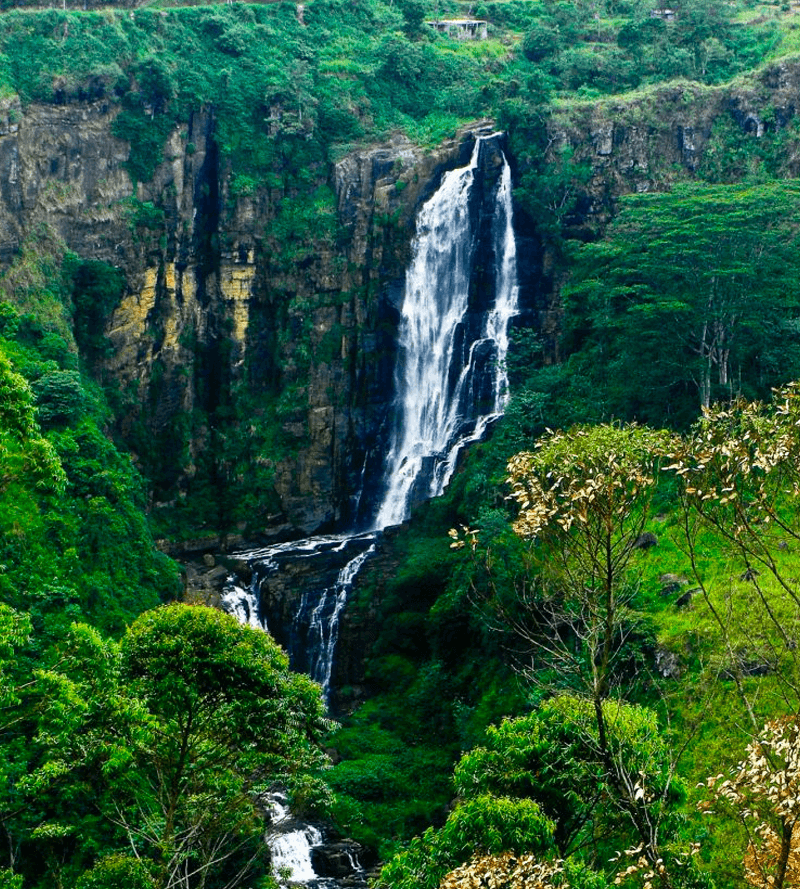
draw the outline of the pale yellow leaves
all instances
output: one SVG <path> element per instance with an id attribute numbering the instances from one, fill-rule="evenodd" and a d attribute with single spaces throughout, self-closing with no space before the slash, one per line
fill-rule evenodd
<path id="1" fill-rule="evenodd" d="M 745 757 L 733 770 L 729 778 L 719 775 L 708 779 L 705 784 L 713 793 L 713 800 L 700 806 L 707 809 L 723 807 L 733 811 L 748 831 L 749 840 L 744 859 L 744 875 L 747 883 L 760 889 L 776 886 L 796 886 L 800 884 L 800 738 L 800 727 L 795 719 L 783 718 L 767 722 L 758 738 L 748 745 Z"/>
<path id="2" fill-rule="evenodd" d="M 552 889 L 555 885 L 563 889 L 569 889 L 568 883 L 563 879 L 562 862 L 541 862 L 531 855 L 514 855 L 508 851 L 499 855 L 478 856 L 446 875 L 439 885 L 439 889 Z"/>
<path id="3" fill-rule="evenodd" d="M 682 479 L 685 494 L 701 511 L 713 506 L 738 505 L 744 495 L 750 515 L 760 512 L 770 515 L 777 486 L 784 492 L 797 495 L 800 491 L 798 458 L 800 454 L 800 384 L 792 383 L 776 391 L 773 404 L 750 403 L 740 399 L 725 407 L 718 406 L 704 412 L 704 418 L 685 439 L 677 439 L 668 456 L 669 464 L 665 469 L 673 471 Z"/>
<path id="4" fill-rule="evenodd" d="M 519 511 L 513 529 L 521 536 L 535 538 L 547 527 L 556 527 L 567 533 L 574 526 L 597 522 L 610 529 L 633 510 L 642 492 L 656 485 L 659 459 L 669 440 L 667 434 L 635 425 L 604 424 L 597 426 L 579 426 L 564 432 L 548 432 L 537 444 L 534 450 L 519 453 L 508 462 L 508 482 L 511 487 L 511 499 L 516 500 Z"/>

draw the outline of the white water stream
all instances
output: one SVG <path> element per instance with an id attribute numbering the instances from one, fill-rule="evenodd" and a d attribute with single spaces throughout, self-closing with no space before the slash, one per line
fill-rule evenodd
<path id="1" fill-rule="evenodd" d="M 469 166 L 446 173 L 440 187 L 419 212 L 411 265 L 407 271 L 399 337 L 399 356 L 395 376 L 398 404 L 393 438 L 386 462 L 386 490 L 374 524 L 378 530 L 407 520 L 416 485 L 427 482 L 422 500 L 440 495 L 452 476 L 459 453 L 466 443 L 481 439 L 489 423 L 501 414 L 506 400 L 507 379 L 504 367 L 508 343 L 508 321 L 519 311 L 515 240 L 513 236 L 510 168 L 505 158 L 495 201 L 495 213 L 492 226 L 496 266 L 494 307 L 485 315 L 480 338 L 471 343 L 464 361 L 463 333 L 468 314 L 476 235 L 470 213 L 471 196 L 482 146 L 491 136 L 476 140 Z M 493 397 L 490 405 L 478 405 L 478 356 L 488 348 L 492 350 Z"/>
<path id="2" fill-rule="evenodd" d="M 272 829 L 267 836 L 267 844 L 270 850 L 274 873 L 286 878 L 289 883 L 314 883 L 318 886 L 322 886 L 312 864 L 312 849 L 323 844 L 323 837 L 318 828 L 308 824 L 298 825 L 293 822 L 286 794 L 277 792 L 269 795 L 269 806 L 272 816 Z"/>

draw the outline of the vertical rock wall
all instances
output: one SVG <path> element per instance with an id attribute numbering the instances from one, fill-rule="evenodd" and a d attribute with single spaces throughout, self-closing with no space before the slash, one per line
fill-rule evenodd
<path id="1" fill-rule="evenodd" d="M 258 186 L 249 194 L 234 193 L 231 173 L 214 140 L 214 112 L 201 108 L 170 135 L 152 181 L 134 184 L 125 168 L 130 146 L 111 135 L 118 107 L 106 101 L 22 107 L 12 99 L 0 106 L 0 261 L 11 262 L 22 244 L 43 236 L 84 258 L 106 261 L 124 271 L 128 287 L 106 330 L 113 349 L 97 373 L 117 386 L 126 405 L 117 420 L 118 431 L 140 457 L 153 480 L 155 501 L 177 502 L 208 467 L 218 442 L 227 435 L 225 409 L 236 392 L 281 402 L 277 420 L 289 448 L 256 456 L 274 467 L 275 498 L 280 508 L 268 519 L 274 533 L 295 534 L 353 524 L 363 473 L 381 460 L 382 431 L 391 396 L 397 295 L 401 290 L 416 208 L 436 188 L 444 170 L 467 162 L 476 132 L 486 132 L 489 126 L 476 125 L 433 151 L 424 151 L 403 139 L 347 156 L 334 167 L 311 171 L 316 179 L 306 190 L 326 189 L 335 196 L 336 241 L 319 238 L 299 261 L 289 263 L 273 230 L 283 196 Z"/>

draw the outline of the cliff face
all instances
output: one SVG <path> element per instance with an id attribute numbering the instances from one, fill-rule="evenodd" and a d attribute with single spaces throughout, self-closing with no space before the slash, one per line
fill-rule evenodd
<path id="1" fill-rule="evenodd" d="M 270 515 L 259 517 L 258 525 L 279 534 L 305 533 L 354 521 L 363 472 L 380 459 L 381 432 L 391 397 L 396 299 L 401 289 L 416 208 L 435 189 L 444 170 L 467 162 L 479 124 L 433 151 L 424 151 L 399 137 L 391 144 L 348 155 L 332 169 L 316 169 L 295 195 L 260 186 L 240 188 L 215 147 L 213 113 L 200 110 L 169 136 L 152 181 L 134 184 L 125 168 L 130 146 L 111 135 L 117 107 L 105 101 L 21 108 L 17 101 L 7 101 L 0 110 L 0 259 L 8 263 L 22 243 L 43 233 L 80 256 L 107 262 L 123 270 L 128 288 L 109 323 L 110 356 L 95 370 L 125 396 L 117 427 L 154 479 L 156 500 L 180 501 L 202 473 L 223 485 L 248 485 L 247 477 L 225 478 L 212 458 L 235 435 L 247 439 L 242 414 L 231 407 L 237 397 L 258 411 L 260 400 L 273 406 L 269 419 L 280 427 L 280 444 L 249 456 L 268 468 L 274 489 Z M 281 215 L 295 198 L 307 208 L 305 240 L 295 245 L 293 232 Z"/>
<path id="2" fill-rule="evenodd" d="M 351 154 L 334 166 L 333 175 L 337 219 L 340 226 L 338 248 L 320 252 L 305 270 L 293 269 L 284 280 L 266 282 L 266 289 L 278 294 L 282 289 L 284 304 L 307 306 L 304 319 L 311 331 L 311 362 L 307 386 L 308 412 L 296 415 L 294 434 L 305 442 L 296 462 L 282 466 L 276 482 L 282 501 L 304 531 L 326 526 L 349 525 L 367 517 L 362 506 L 369 503 L 373 492 L 364 483 L 379 476 L 385 450 L 386 420 L 392 398 L 398 299 L 401 295 L 417 207 L 436 189 L 445 170 L 467 163 L 476 136 L 491 129 L 478 124 L 433 151 L 423 151 L 400 136 L 389 145 Z"/>
<path id="3" fill-rule="evenodd" d="M 552 163 L 567 148 L 575 165 L 585 164 L 590 168 L 576 222 L 589 228 L 584 237 L 601 229 L 613 215 L 620 195 L 665 190 L 675 181 L 701 176 L 709 181 L 739 181 L 762 166 L 770 174 L 796 178 L 800 170 L 800 139 L 796 116 L 800 101 L 800 60 L 794 59 L 768 65 L 756 74 L 716 88 L 683 81 L 655 87 L 634 96 L 556 110 L 547 125 L 548 158 Z"/>
<path id="4" fill-rule="evenodd" d="M 126 169 L 131 147 L 111 134 L 118 106 L 108 100 L 22 107 L 13 98 L 0 104 L 0 262 L 10 262 L 22 244 L 46 235 L 82 257 L 106 261 L 124 271 L 128 287 L 108 326 L 111 353 L 95 371 L 121 392 L 118 428 L 154 482 L 154 500 L 177 504 L 203 482 L 212 501 L 223 490 L 245 491 L 254 486 L 248 469 L 255 466 L 268 479 L 271 495 L 254 498 L 265 504 L 249 526 L 288 536 L 353 524 L 358 518 L 362 478 L 378 478 L 392 388 L 397 310 L 417 208 L 436 189 L 444 170 L 467 163 L 476 133 L 489 131 L 480 123 L 430 152 L 398 137 L 390 144 L 351 153 L 333 166 L 310 169 L 304 183 L 278 189 L 257 181 L 244 188 L 217 149 L 213 111 L 200 109 L 170 134 L 151 182 L 134 184 Z M 567 148 L 574 164 L 589 171 L 575 186 L 579 200 L 566 228 L 573 237 L 594 237 L 612 217 L 620 194 L 665 188 L 676 179 L 699 175 L 735 182 L 756 162 L 790 177 L 800 172 L 800 145 L 795 112 L 800 103 L 800 61 L 771 65 L 755 76 L 717 89 L 677 83 L 622 100 L 609 100 L 557 110 L 546 122 L 546 160 L 556 164 Z M 546 252 L 540 260 L 534 219 L 518 231 L 524 292 L 535 293 L 544 330 L 557 328 L 557 279 L 550 294 L 542 286 L 555 262 Z M 221 508 L 219 526 L 232 528 Z M 300 222 L 290 213 L 302 207 Z"/>

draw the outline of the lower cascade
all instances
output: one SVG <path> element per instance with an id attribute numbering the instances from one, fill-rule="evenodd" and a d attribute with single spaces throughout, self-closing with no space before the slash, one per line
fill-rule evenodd
<path id="1" fill-rule="evenodd" d="M 384 461 L 382 495 L 373 512 L 372 527 L 367 532 L 315 537 L 235 554 L 234 558 L 249 569 L 249 584 L 230 576 L 223 597 L 223 607 L 245 623 L 270 631 L 288 651 L 292 668 L 309 673 L 321 685 L 329 707 L 340 617 L 359 571 L 374 552 L 383 529 L 405 522 L 415 504 L 441 494 L 450 480 L 462 447 L 483 437 L 491 423 L 502 415 L 508 395 L 504 365 L 508 344 L 508 323 L 518 310 L 518 290 L 509 165 L 499 146 L 502 133 L 477 138 L 468 166 L 445 173 L 439 188 L 418 212 L 412 259 L 405 278 L 394 380 L 396 392 L 388 451 Z M 320 887 L 344 884 L 321 881 L 310 855 L 317 841 L 312 828 L 298 827 L 269 839 L 276 874 L 281 867 L 292 868 L 291 881 Z M 486 229 L 487 200 L 481 193 L 483 152 L 492 150 L 501 158 L 501 169 L 489 200 L 489 244 L 479 234 Z M 474 277 L 480 250 L 493 259 L 492 299 L 483 307 L 475 296 Z M 293 598 L 293 612 L 275 621 L 267 615 L 279 598 Z"/>
<path id="2" fill-rule="evenodd" d="M 344 885 L 357 889 L 367 886 L 367 877 L 359 858 L 359 845 L 348 842 L 328 842 L 322 830 L 314 825 L 296 821 L 290 813 L 287 796 L 279 791 L 270 794 L 267 802 L 271 818 L 271 825 L 266 839 L 271 855 L 273 872 L 289 884 L 305 884 L 311 889 L 336 889 Z"/>

